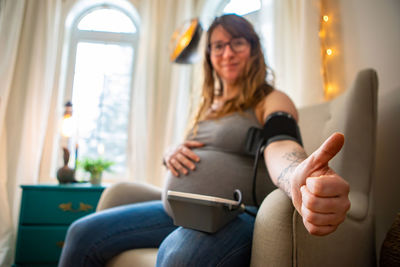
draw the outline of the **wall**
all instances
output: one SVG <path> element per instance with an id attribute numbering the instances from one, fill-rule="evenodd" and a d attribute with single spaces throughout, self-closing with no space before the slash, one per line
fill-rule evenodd
<path id="1" fill-rule="evenodd" d="M 350 85 L 356 74 L 360 69 L 373 67 L 377 72 L 379 81 L 378 106 L 378 117 L 377 142 L 375 188 L 374 198 L 376 221 L 376 238 L 377 252 L 379 253 L 383 240 L 395 217 L 400 211 L 400 176 L 398 170 L 398 151 L 400 151 L 400 30 L 400 1 L 396 0 L 379 1 L 375 0 L 328 0 L 329 4 L 337 5 L 340 17 L 340 30 L 344 63 L 344 76 L 346 88 Z"/>

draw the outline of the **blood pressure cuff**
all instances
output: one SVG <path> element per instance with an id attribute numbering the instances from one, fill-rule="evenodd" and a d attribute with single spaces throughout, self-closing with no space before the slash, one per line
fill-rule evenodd
<path id="1" fill-rule="evenodd" d="M 298 143 L 303 146 L 301 137 L 298 125 L 295 119 L 288 113 L 279 111 L 273 113 L 268 116 L 264 125 L 262 129 L 256 127 L 252 127 L 248 130 L 246 138 L 246 150 L 248 154 L 252 155 L 256 155 L 262 146 L 266 146 L 273 142 L 277 141 L 286 140 L 292 140 Z"/>

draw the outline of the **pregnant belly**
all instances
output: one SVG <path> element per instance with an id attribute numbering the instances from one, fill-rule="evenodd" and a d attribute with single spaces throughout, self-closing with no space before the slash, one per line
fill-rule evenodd
<path id="1" fill-rule="evenodd" d="M 239 155 L 230 153 L 212 150 L 201 150 L 199 149 L 194 152 L 200 157 L 201 161 L 196 164 L 196 170 L 188 172 L 188 175 L 180 175 L 180 177 L 173 176 L 171 172 L 167 172 L 166 183 L 164 188 L 163 197 L 164 206 L 169 214 L 171 215 L 169 205 L 166 200 L 166 194 L 168 190 L 208 195 L 218 197 L 233 199 L 233 193 L 235 189 L 240 189 L 242 193 L 243 199 L 245 204 L 253 204 L 252 199 L 252 179 L 254 159 L 249 157 Z M 272 190 L 274 187 L 267 176 L 265 166 L 263 162 L 259 165 L 257 183 L 257 196 L 264 195 Z"/>

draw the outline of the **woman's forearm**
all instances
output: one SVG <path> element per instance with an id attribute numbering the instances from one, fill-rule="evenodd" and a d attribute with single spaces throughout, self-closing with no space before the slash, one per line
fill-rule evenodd
<path id="1" fill-rule="evenodd" d="M 267 167 L 271 178 L 275 185 L 284 190 L 289 197 L 292 198 L 291 180 L 290 180 L 295 169 L 301 162 L 307 158 L 307 155 L 302 147 L 297 143 L 293 141 L 289 140 L 285 140 L 272 143 L 265 149 L 264 156 Z"/>

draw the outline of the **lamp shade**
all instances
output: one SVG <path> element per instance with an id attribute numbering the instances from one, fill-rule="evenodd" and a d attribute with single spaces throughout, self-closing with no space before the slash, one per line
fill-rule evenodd
<path id="1" fill-rule="evenodd" d="M 173 33 L 170 43 L 171 49 L 170 58 L 171 62 L 183 64 L 191 64 L 196 62 L 198 58 L 198 45 L 201 39 L 201 35 L 203 31 L 198 19 L 196 18 L 186 22 Z"/>
<path id="2" fill-rule="evenodd" d="M 61 135 L 67 138 L 71 137 L 73 133 L 74 129 L 74 122 L 72 116 L 72 104 L 69 100 L 65 105 L 65 109 L 64 114 L 62 119 L 61 130 Z"/>

